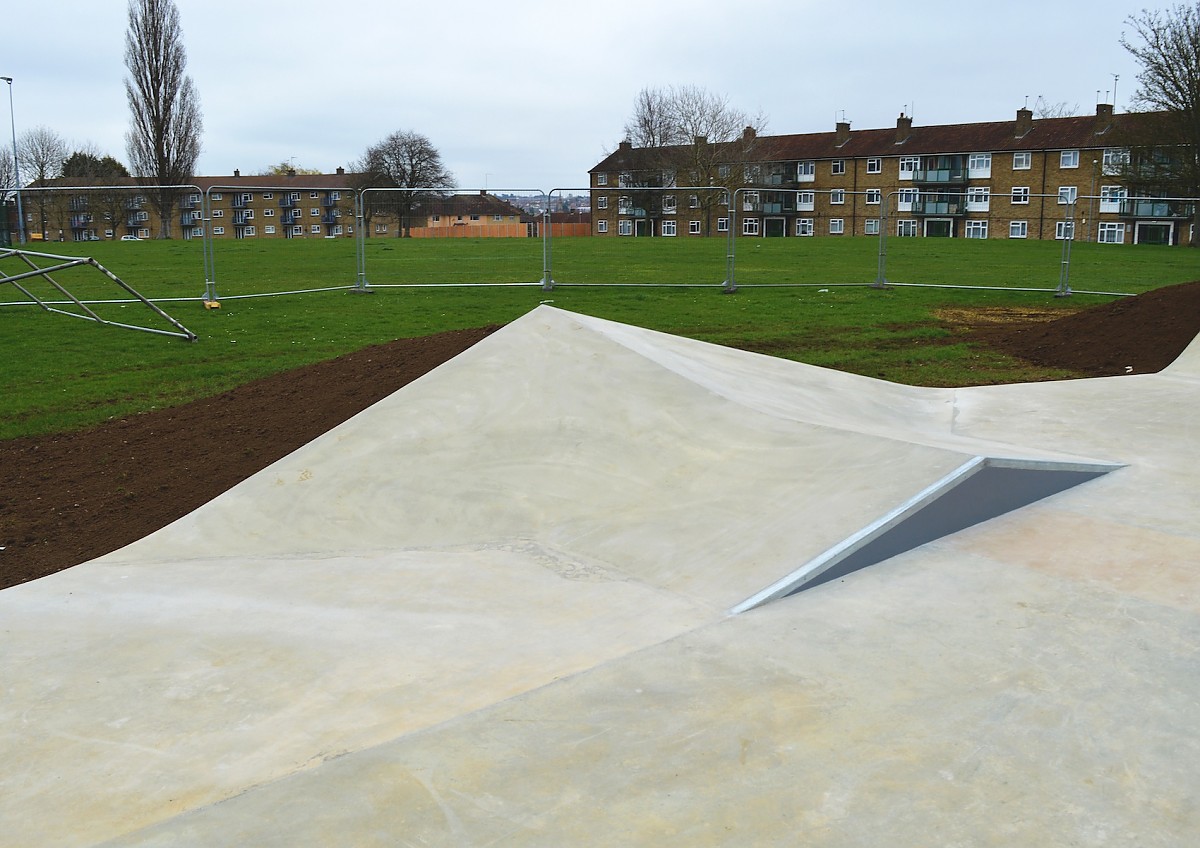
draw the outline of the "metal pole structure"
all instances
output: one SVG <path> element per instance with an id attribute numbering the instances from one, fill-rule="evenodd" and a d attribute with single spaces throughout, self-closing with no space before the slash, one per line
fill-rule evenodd
<path id="1" fill-rule="evenodd" d="M 743 190 L 739 188 L 733 191 L 729 196 L 730 204 L 728 208 L 729 212 L 729 233 L 727 241 L 727 254 L 726 277 L 721 293 L 736 293 L 737 289 L 736 278 L 736 247 L 735 232 L 737 221 L 736 213 L 738 198 L 738 193 Z"/>
<path id="2" fill-rule="evenodd" d="M 0 78 L 8 84 L 10 99 L 10 120 L 12 131 L 12 135 L 14 170 L 14 179 L 20 244 L 26 244 L 26 235 L 21 197 L 21 186 L 15 129 L 15 115 L 13 107 L 13 77 L 4 76 Z"/>
<path id="3" fill-rule="evenodd" d="M 888 288 L 886 268 L 888 221 L 887 212 L 890 195 L 881 193 L 880 224 L 880 235 L 876 281 L 873 285 L 874 288 Z"/>
<path id="4" fill-rule="evenodd" d="M 1069 201 L 1066 205 L 1065 217 L 1063 222 L 1064 226 L 1062 256 L 1060 266 L 1060 279 L 1058 288 L 1054 297 L 1068 297 L 1072 295 L 1069 283 L 1071 246 L 1074 239 L 1074 213 L 1075 201 Z"/>

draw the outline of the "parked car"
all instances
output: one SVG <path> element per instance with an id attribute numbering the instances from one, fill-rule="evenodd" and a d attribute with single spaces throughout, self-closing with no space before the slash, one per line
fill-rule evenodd
<path id="1" fill-rule="evenodd" d="M 138 241 L 142 240 L 139 237 L 131 235 L 124 235 L 120 237 L 120 241 Z"/>

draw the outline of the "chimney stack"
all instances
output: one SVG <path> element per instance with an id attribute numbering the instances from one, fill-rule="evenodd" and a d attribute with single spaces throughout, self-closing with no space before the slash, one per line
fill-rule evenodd
<path id="1" fill-rule="evenodd" d="M 1112 125 L 1114 108 L 1113 104 L 1098 103 L 1096 107 L 1095 130 L 1096 135 L 1104 134 Z"/>
<path id="2" fill-rule="evenodd" d="M 901 113 L 897 119 L 896 134 L 896 144 L 902 144 L 911 136 L 912 118 Z"/>
<path id="3" fill-rule="evenodd" d="M 850 140 L 850 123 L 846 121 L 839 121 L 836 125 L 836 146 L 840 147 Z"/>
<path id="4" fill-rule="evenodd" d="M 1022 138 L 1032 130 L 1033 114 L 1031 110 L 1026 107 L 1017 110 L 1015 126 L 1015 138 Z"/>

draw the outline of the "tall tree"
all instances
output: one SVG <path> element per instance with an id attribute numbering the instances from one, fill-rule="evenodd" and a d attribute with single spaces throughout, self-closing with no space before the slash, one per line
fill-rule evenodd
<path id="1" fill-rule="evenodd" d="M 201 148 L 202 118 L 198 94 L 186 69 L 186 55 L 183 45 L 178 11 L 173 0 L 129 0 L 125 60 L 129 75 L 124 81 L 131 115 L 130 128 L 126 135 L 127 150 L 132 171 L 146 184 L 157 187 L 150 192 L 151 202 L 161 221 L 160 238 L 169 238 L 179 190 L 163 187 L 190 183 Z"/>
<path id="2" fill-rule="evenodd" d="M 16 180 L 12 146 L 0 147 L 0 244 L 7 245 L 14 241 L 19 228 L 16 218 L 15 198 Z M 12 210 L 8 207 L 12 198 Z"/>
<path id="3" fill-rule="evenodd" d="M 454 177 L 443 163 L 439 152 L 426 136 L 412 131 L 396 131 L 367 149 L 361 161 L 351 167 L 360 173 L 361 187 L 394 188 L 402 191 L 368 194 L 368 200 L 373 214 L 393 214 L 398 220 L 398 235 L 410 237 L 413 218 L 421 213 L 426 198 L 444 193 L 455 186 Z"/>
<path id="4" fill-rule="evenodd" d="M 44 126 L 37 126 L 21 135 L 17 142 L 17 154 L 23 178 L 33 185 L 34 189 L 21 191 L 23 196 L 32 209 L 37 224 L 36 231 L 41 232 L 44 238 L 48 238 L 54 196 L 49 191 L 36 191 L 36 187 L 61 176 L 63 162 L 67 154 L 68 144 L 58 133 Z"/>
<path id="5" fill-rule="evenodd" d="M 1195 4 L 1178 4 L 1165 10 L 1146 10 L 1127 19 L 1133 36 L 1122 35 L 1121 44 L 1139 63 L 1138 88 L 1133 97 L 1134 108 L 1160 113 L 1144 124 L 1152 127 L 1150 138 L 1131 138 L 1130 180 L 1137 188 L 1177 197 L 1195 198 L 1200 196 L 1200 1 Z M 1192 203 L 1191 212 L 1193 226 L 1200 231 L 1200 203 Z M 1200 246 L 1200 240 L 1192 239 L 1191 246 Z"/>

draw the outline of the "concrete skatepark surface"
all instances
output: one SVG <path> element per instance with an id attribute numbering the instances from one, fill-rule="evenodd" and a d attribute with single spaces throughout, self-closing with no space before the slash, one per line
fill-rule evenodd
<path id="1" fill-rule="evenodd" d="M 790 844 L 1193 844 L 1200 830 L 1197 805 L 1198 627 L 1200 342 L 1161 374 L 1054 383 L 938 390 L 906 387 L 713 346 L 542 307 L 172 525 L 92 563 L 2 591 L 0 845 Z M 804 592 L 732 615 L 747 600 L 980 457 L 1054 468 L 1102 467 L 1111 473 Z"/>

